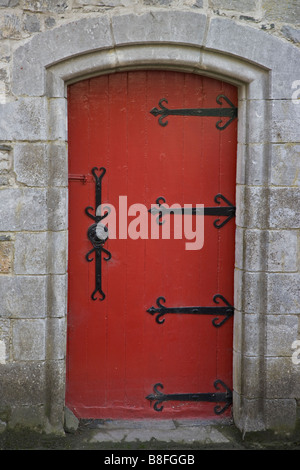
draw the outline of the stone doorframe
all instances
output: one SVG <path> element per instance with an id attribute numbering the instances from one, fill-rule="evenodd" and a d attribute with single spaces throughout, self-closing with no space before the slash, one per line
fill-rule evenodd
<path id="1" fill-rule="evenodd" d="M 300 78 L 300 51 L 295 47 L 263 31 L 222 18 L 209 18 L 199 13 L 172 9 L 172 11 L 151 11 L 141 14 L 105 15 L 81 19 L 37 35 L 16 50 L 13 57 L 12 90 L 17 100 L 7 103 L 6 141 L 21 141 L 35 145 L 39 143 L 47 146 L 46 179 L 35 184 L 45 195 L 47 218 L 44 225 L 49 234 L 48 252 L 49 268 L 40 274 L 47 280 L 44 284 L 46 303 L 46 347 L 45 414 L 51 428 L 60 428 L 63 424 L 65 377 L 65 345 L 67 302 L 67 268 L 57 261 L 67 249 L 67 112 L 66 87 L 71 83 L 93 76 L 127 70 L 158 69 L 189 72 L 208 76 L 234 84 L 239 90 L 238 144 L 237 159 L 237 190 L 234 346 L 234 393 L 233 412 L 235 425 L 243 431 L 256 431 L 285 425 L 293 428 L 296 418 L 296 400 L 300 395 L 293 385 L 297 371 L 280 367 L 290 361 L 290 344 L 297 338 L 296 285 L 295 272 L 285 265 L 279 273 L 276 261 L 284 247 L 276 242 L 276 235 L 285 236 L 285 244 L 289 243 L 292 230 L 296 228 L 295 211 L 296 202 L 295 189 L 284 175 L 279 175 L 274 166 L 283 166 L 285 176 L 293 162 L 289 157 L 289 148 L 296 142 L 299 129 L 299 110 L 292 100 L 292 82 Z M 284 319 L 287 314 L 291 325 L 284 328 L 289 342 L 284 349 L 276 333 L 277 319 Z M 277 292 L 292 284 L 294 292 L 290 288 L 284 302 Z M 290 385 L 284 389 L 287 379 Z"/>

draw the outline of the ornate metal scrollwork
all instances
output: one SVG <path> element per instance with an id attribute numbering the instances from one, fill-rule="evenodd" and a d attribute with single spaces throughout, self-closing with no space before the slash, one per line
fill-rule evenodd
<path id="1" fill-rule="evenodd" d="M 228 206 L 221 206 L 198 208 L 175 208 L 164 206 L 166 199 L 162 196 L 156 199 L 156 206 L 148 210 L 151 214 L 156 215 L 158 214 L 157 219 L 157 223 L 161 226 L 164 222 L 162 219 L 162 217 L 167 214 L 186 214 L 195 215 L 214 216 L 227 217 L 221 224 L 219 218 L 214 221 L 214 226 L 218 229 L 222 227 L 235 216 L 236 207 L 232 205 L 230 201 L 221 194 L 217 194 L 214 198 L 214 201 L 218 204 L 220 204 L 220 200 L 223 200 Z"/>
<path id="2" fill-rule="evenodd" d="M 108 229 L 100 222 L 108 215 L 108 211 L 103 215 L 97 215 L 97 208 L 102 204 L 102 179 L 106 172 L 106 169 L 102 167 L 98 170 L 96 166 L 91 171 L 95 179 L 95 210 L 93 207 L 89 206 L 85 208 L 85 212 L 90 218 L 94 220 L 94 223 L 88 228 L 87 235 L 93 247 L 85 256 L 88 262 L 92 262 L 94 259 L 89 256 L 95 252 L 95 288 L 91 295 L 92 300 L 97 300 L 96 293 L 100 294 L 99 300 L 105 300 L 105 295 L 102 288 L 102 253 L 106 254 L 106 257 L 103 257 L 104 261 L 110 261 L 112 254 L 107 250 L 103 246 L 108 237 Z M 95 215 L 91 214 L 89 210 L 94 210 Z M 101 171 L 98 176 L 97 171 Z"/>
<path id="3" fill-rule="evenodd" d="M 160 116 L 158 120 L 159 124 L 164 127 L 168 124 L 168 121 L 164 121 L 165 118 L 170 115 L 193 116 L 198 116 L 202 117 L 207 116 L 223 117 L 227 117 L 230 119 L 222 125 L 222 119 L 216 122 L 216 127 L 218 130 L 222 130 L 226 129 L 229 125 L 237 116 L 238 112 L 237 108 L 233 104 L 225 95 L 221 94 L 217 96 L 216 101 L 219 105 L 222 105 L 222 98 L 229 104 L 229 107 L 223 108 L 213 108 L 169 109 L 162 103 L 169 103 L 165 98 L 160 99 L 158 105 L 160 109 L 155 107 L 149 112 L 156 117 Z"/>
<path id="4" fill-rule="evenodd" d="M 213 301 L 217 304 L 219 303 L 219 299 L 223 301 L 227 306 L 214 307 L 216 306 L 208 307 L 197 306 L 185 307 L 167 307 L 160 302 L 165 303 L 165 298 L 161 296 L 157 298 L 156 303 L 157 307 L 151 307 L 146 311 L 152 315 L 156 315 L 156 321 L 159 325 L 165 322 L 164 316 L 167 314 L 179 314 L 214 315 L 218 315 L 212 320 L 212 324 L 216 327 L 220 327 L 234 314 L 234 308 L 221 294 L 217 294 L 213 297 Z M 224 316 L 223 320 L 220 321 L 219 316 Z"/>
<path id="5" fill-rule="evenodd" d="M 220 385 L 226 392 L 206 393 L 183 393 L 165 394 L 158 390 L 164 388 L 161 383 L 156 383 L 153 388 L 154 393 L 147 396 L 146 397 L 150 402 L 154 401 L 154 405 L 153 407 L 155 411 L 160 412 L 165 408 L 160 404 L 166 401 L 185 401 L 208 402 L 213 402 L 218 404 L 214 407 L 214 413 L 218 415 L 224 413 L 229 407 L 232 403 L 232 392 L 226 384 L 220 380 L 216 380 L 214 383 L 215 390 L 220 390 Z M 226 403 L 222 407 L 219 403 Z"/>

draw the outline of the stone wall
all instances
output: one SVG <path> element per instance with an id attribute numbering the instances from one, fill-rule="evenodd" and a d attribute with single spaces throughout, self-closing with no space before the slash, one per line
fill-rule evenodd
<path id="1" fill-rule="evenodd" d="M 63 427 L 67 277 L 67 146 L 65 84 L 89 75 L 137 67 L 169 68 L 207 74 L 230 81 L 240 88 L 237 190 L 237 226 L 235 288 L 234 377 L 234 420 L 241 430 L 284 429 L 292 430 L 296 427 L 300 397 L 300 364 L 291 357 L 300 339 L 299 306 L 299 224 L 300 88 L 300 4 L 298 0 L 103 0 L 0 0 L 0 354 L 0 429 L 27 426 L 48 431 L 61 431 Z"/>

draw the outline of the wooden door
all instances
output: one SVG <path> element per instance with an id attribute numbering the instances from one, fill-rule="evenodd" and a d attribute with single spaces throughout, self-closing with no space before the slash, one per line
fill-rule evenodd
<path id="1" fill-rule="evenodd" d="M 66 405 L 80 418 L 157 418 L 214 417 L 230 413 L 230 392 L 232 385 L 233 282 L 235 221 L 234 217 L 237 132 L 236 106 L 238 93 L 235 87 L 217 80 L 193 74 L 161 71 L 133 71 L 100 76 L 76 83 L 68 87 L 69 163 L 69 280 Z M 169 238 L 153 237 L 152 230 L 159 214 L 147 211 L 148 230 L 146 238 L 136 208 L 162 208 L 176 203 L 179 207 L 203 205 L 204 215 L 190 215 L 195 232 L 198 216 L 204 221 L 204 242 L 202 248 L 187 249 L 187 238 L 175 238 L 172 221 L 176 214 L 161 213 L 161 223 L 169 217 L 171 229 Z M 101 202 L 116 210 L 115 234 L 111 228 L 105 241 L 100 238 L 98 252 L 87 232 L 93 225 L 97 240 L 96 227 L 105 224 L 105 217 L 101 222 L 95 207 Z M 161 114 L 164 107 L 174 112 L 165 117 Z M 131 223 L 131 237 L 124 230 L 125 215 L 128 230 Z M 212 108 L 211 112 L 182 111 Z M 219 109 L 225 109 L 225 117 L 219 117 Z M 134 239 L 132 234 L 140 232 L 142 237 Z"/>

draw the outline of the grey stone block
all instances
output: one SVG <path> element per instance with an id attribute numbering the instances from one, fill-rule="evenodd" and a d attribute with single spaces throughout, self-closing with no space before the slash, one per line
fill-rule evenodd
<path id="1" fill-rule="evenodd" d="M 272 358 L 266 358 L 266 380 L 265 389 L 266 397 L 272 399 L 280 398 L 285 399 L 299 397 L 300 395 L 300 390 L 299 367 L 292 363 L 291 357 L 276 357 Z"/>
<path id="2" fill-rule="evenodd" d="M 47 255 L 48 262 L 48 271 L 52 274 L 62 274 L 66 273 L 67 269 L 67 231 L 61 231 L 59 232 L 48 232 L 48 257 Z"/>
<path id="3" fill-rule="evenodd" d="M 299 208 L 300 188 L 272 188 L 270 191 L 270 208 L 269 223 L 271 228 L 281 229 L 285 229 L 300 228 L 300 206 Z"/>
<path id="4" fill-rule="evenodd" d="M 66 315 L 67 309 L 67 275 L 52 275 L 48 277 L 48 310 L 49 316 L 54 317 L 62 317 Z"/>
<path id="5" fill-rule="evenodd" d="M 9 361 L 10 357 L 11 343 L 11 324 L 10 320 L 6 319 L 0 319 L 0 341 L 1 345 L 0 350 L 0 364 L 5 364 Z"/>
<path id="6" fill-rule="evenodd" d="M 14 272 L 17 274 L 46 274 L 47 270 L 47 263 L 48 259 L 47 252 L 47 232 L 42 232 L 40 233 L 16 233 L 14 264 Z"/>
<path id="7" fill-rule="evenodd" d="M 275 272 L 293 272 L 297 271 L 298 267 L 297 252 L 298 248 L 297 231 L 287 231 L 289 230 L 281 231 L 274 230 L 269 232 L 268 233 L 267 256 L 266 260 L 267 270 Z"/>
<path id="8" fill-rule="evenodd" d="M 19 5 L 19 0 L 0 0 L 0 7 L 9 7 L 11 8 L 16 6 Z"/>
<path id="9" fill-rule="evenodd" d="M 293 65 L 299 61 L 299 51 L 294 47 L 284 43 L 277 38 L 266 32 L 257 30 L 256 28 L 239 24 L 231 20 L 222 18 L 213 18 L 210 23 L 206 43 L 206 47 L 210 49 L 222 51 L 268 68 L 280 70 L 285 69 L 289 70 L 293 69 Z M 276 49 L 276 54 L 273 53 Z"/>
<path id="10" fill-rule="evenodd" d="M 41 405 L 45 400 L 45 363 L 28 361 L 27 362 L 6 364 L 0 368 L 0 386 L 1 402 L 2 406 L 7 405 L 11 407 Z"/>
<path id="11" fill-rule="evenodd" d="M 299 293 L 300 277 L 298 273 L 271 273 L 267 275 L 267 309 L 267 313 L 274 314 L 295 314 L 299 313 Z"/>
<path id="12" fill-rule="evenodd" d="M 263 144 L 259 143 L 255 144 L 246 144 L 238 143 L 238 154 L 239 154 L 237 170 L 237 181 L 239 184 L 254 185 L 263 185 L 267 182 L 268 174 L 267 163 L 270 150 L 268 144 Z"/>
<path id="13" fill-rule="evenodd" d="M 234 317 L 235 328 L 234 343 L 234 348 L 235 352 L 240 354 L 244 354 L 249 357 L 251 356 L 255 357 L 259 356 L 260 352 L 261 344 L 261 339 L 264 338 L 265 320 L 265 316 L 262 314 L 246 314 L 242 312 L 235 310 Z"/>
<path id="14" fill-rule="evenodd" d="M 264 17 L 269 21 L 283 22 L 292 23 L 298 23 L 300 15 L 300 5 L 298 0 L 288 0 L 283 2 L 279 2 L 267 0 L 262 0 L 262 8 Z"/>
<path id="15" fill-rule="evenodd" d="M 294 104 L 292 100 L 271 100 L 270 103 L 270 115 L 272 119 L 270 127 L 270 142 L 282 143 L 289 142 L 293 143 L 295 142 L 299 142 L 300 114 L 300 106 L 295 104 Z"/>
<path id="16" fill-rule="evenodd" d="M 54 98 L 49 100 L 49 104 L 48 129 L 48 135 L 49 140 L 67 140 L 67 122 L 66 118 L 67 114 L 67 103 L 66 99 L 62 98 Z"/>
<path id="17" fill-rule="evenodd" d="M 130 43 L 142 43 L 147 42 L 158 43 L 164 43 L 169 42 L 174 43 L 194 45 L 202 45 L 204 40 L 206 21 L 206 16 L 197 12 L 162 10 L 153 10 L 150 12 L 144 13 L 140 15 L 130 14 L 121 15 L 112 17 L 112 28 L 116 46 Z M 188 28 L 183 26 L 188 24 Z"/>
<path id="18" fill-rule="evenodd" d="M 235 379 L 234 382 L 234 388 L 235 392 L 241 394 L 249 399 L 254 399 L 260 396 L 263 396 L 263 392 L 264 382 L 262 379 L 262 361 L 260 356 L 251 356 L 249 357 L 241 354 L 235 353 L 234 356 L 233 367 Z M 242 370 L 243 374 L 242 376 L 235 371 Z"/>
<path id="19" fill-rule="evenodd" d="M 241 232 L 239 228 L 237 231 L 237 241 L 239 244 L 237 262 L 237 267 L 251 271 L 291 272 L 297 271 L 297 231 L 277 230 L 268 231 L 264 230 L 245 230 Z M 239 250 L 243 250 L 243 254 L 239 254 Z"/>
<path id="20" fill-rule="evenodd" d="M 272 162 L 270 170 L 270 183 L 274 185 L 283 186 L 299 186 L 300 160 L 300 144 L 288 143 L 290 144 L 274 144 L 272 147 Z"/>
<path id="21" fill-rule="evenodd" d="M 31 431 L 41 432 L 45 431 L 47 425 L 47 421 L 45 407 L 40 404 L 36 405 L 30 404 L 30 406 L 26 406 L 21 405 L 12 407 L 9 419 L 7 426 L 7 429 L 12 430 L 16 429 L 17 431 L 21 429 L 27 429 Z"/>
<path id="22" fill-rule="evenodd" d="M 35 186 L 40 187 L 47 186 L 49 177 L 48 172 L 48 165 L 47 144 L 33 144 L 17 144 L 14 148 L 14 170 L 18 181 L 29 186 Z"/>
<path id="23" fill-rule="evenodd" d="M 70 433 L 74 433 L 77 431 L 79 424 L 79 420 L 70 409 L 66 407 L 65 409 L 64 418 L 64 427 L 66 432 Z"/>
<path id="24" fill-rule="evenodd" d="M 47 99 L 43 98 L 19 98 L 18 100 L 9 102 L 5 104 L 0 104 L 0 139 L 9 141 L 20 140 L 31 140 L 35 141 L 48 139 L 48 110 Z M 30 79 L 35 80 L 34 75 Z"/>
<path id="25" fill-rule="evenodd" d="M 265 209 L 269 204 L 268 189 L 264 187 L 254 186 L 246 186 L 238 185 L 236 193 L 236 203 L 237 209 L 236 220 L 236 224 L 242 227 L 263 229 L 264 228 L 268 228 L 268 214 Z"/>
<path id="26" fill-rule="evenodd" d="M 291 356 L 292 352 L 291 346 L 292 344 L 298 336 L 298 319 L 297 315 L 266 315 L 266 339 L 265 352 L 267 356 L 282 357 L 286 357 L 292 362 Z"/>
<path id="27" fill-rule="evenodd" d="M 268 291 L 267 289 L 266 282 L 267 282 L 264 274 L 259 272 L 245 272 L 243 276 L 243 288 L 242 307 L 245 313 L 262 313 L 266 312 L 266 304 L 269 300 L 267 296 Z"/>
<path id="28" fill-rule="evenodd" d="M 1 308 L 1 313 L 2 317 L 19 318 L 41 318 L 45 317 L 46 311 L 46 276 L 6 276 L 1 278 L 0 288 Z"/>
<path id="29" fill-rule="evenodd" d="M 13 359 L 16 361 L 31 361 L 44 360 L 45 358 L 45 320 L 41 319 L 32 319 L 28 320 L 15 320 L 13 323 L 12 333 L 13 353 Z"/>
<path id="30" fill-rule="evenodd" d="M 27 10 L 35 12 L 49 12 L 63 13 L 68 7 L 68 1 L 66 0 L 24 0 L 24 9 Z"/>
<path id="31" fill-rule="evenodd" d="M 68 58 L 103 48 L 113 47 L 113 43 L 111 35 L 109 17 L 102 15 L 95 18 L 85 18 L 69 23 L 35 36 L 26 44 L 19 47 L 14 54 L 12 90 L 17 95 L 41 96 L 45 94 L 45 82 L 44 75 L 46 66 L 58 62 L 64 58 Z"/>
<path id="32" fill-rule="evenodd" d="M 47 194 L 45 189 L 29 188 L 24 188 L 20 189 L 14 188 L 6 188 L 1 190 L 0 221 L 0 231 L 15 231 L 26 230 L 31 231 L 45 230 L 47 227 L 47 208 L 46 204 L 47 200 Z"/>
<path id="33" fill-rule="evenodd" d="M 49 230 L 58 231 L 66 229 L 68 224 L 68 197 L 67 188 L 53 187 L 55 188 L 49 188 L 48 193 L 48 203 L 47 208 L 48 214 L 48 226 Z"/>
<path id="34" fill-rule="evenodd" d="M 265 412 L 265 425 L 267 429 L 271 429 L 275 431 L 284 432 L 284 431 L 289 432 L 296 430 L 297 420 L 297 407 L 295 399 L 284 399 L 271 399 L 265 400 L 264 406 Z"/>
<path id="35" fill-rule="evenodd" d="M 284 25 L 281 29 L 282 33 L 289 39 L 295 43 L 300 43 L 300 32 L 298 29 L 292 28 L 292 27 L 288 25 Z"/>
<path id="36" fill-rule="evenodd" d="M 47 357 L 51 358 L 51 360 L 55 360 L 64 359 L 66 355 L 66 322 L 65 318 L 49 318 L 47 322 Z"/>
<path id="37" fill-rule="evenodd" d="M 53 143 L 48 144 L 47 148 L 47 152 L 49 164 L 49 180 L 52 186 L 68 186 L 68 160 L 67 147 L 66 143 Z"/>
<path id="38" fill-rule="evenodd" d="M 41 28 L 40 22 L 38 16 L 36 15 L 27 15 L 25 16 L 24 25 L 24 29 L 29 32 L 39 32 Z"/>
<path id="39" fill-rule="evenodd" d="M 250 399 L 244 396 L 239 394 L 234 391 L 233 394 L 233 413 L 235 425 L 244 433 L 249 432 L 256 431 L 264 431 L 266 428 L 263 404 L 263 398 Z"/>
<path id="40" fill-rule="evenodd" d="M 209 0 L 209 6 L 212 8 L 217 8 L 231 10 L 235 10 L 241 12 L 248 12 L 255 11 L 256 9 L 256 4 L 255 0 Z"/>
<path id="41" fill-rule="evenodd" d="M 299 77 L 300 73 L 299 71 L 300 67 L 297 63 L 295 63 L 292 70 L 275 70 L 270 72 L 271 77 L 270 84 L 270 99 L 277 99 L 281 100 L 285 99 L 290 100 L 294 98 L 299 96 L 300 92 L 297 91 L 300 89 L 300 81 Z"/>
<path id="42" fill-rule="evenodd" d="M 0 147 L 0 172 L 5 172 L 11 170 L 12 158 L 10 151 L 5 149 L 5 147 L 3 148 L 2 146 L 2 150 Z"/>

